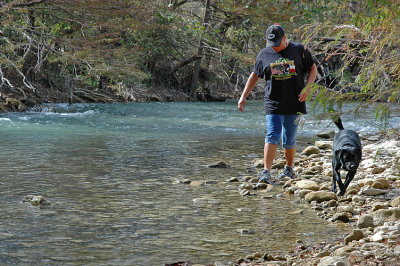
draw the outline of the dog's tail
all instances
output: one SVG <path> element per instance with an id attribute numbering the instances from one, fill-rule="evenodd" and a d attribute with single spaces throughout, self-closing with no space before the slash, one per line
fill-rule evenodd
<path id="1" fill-rule="evenodd" d="M 337 127 L 341 130 L 343 130 L 344 129 L 340 116 L 333 108 L 330 108 L 328 109 L 330 114 L 331 118 Z"/>
<path id="2" fill-rule="evenodd" d="M 334 119 L 333 120 L 333 121 L 337 127 L 341 130 L 345 129 L 344 128 L 342 124 L 341 118 L 339 116 Z"/>

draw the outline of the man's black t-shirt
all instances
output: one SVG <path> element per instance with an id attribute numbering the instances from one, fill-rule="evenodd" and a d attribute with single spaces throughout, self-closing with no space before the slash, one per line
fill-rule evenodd
<path id="1" fill-rule="evenodd" d="M 306 114 L 306 107 L 305 102 L 298 101 L 298 96 L 305 86 L 305 77 L 309 72 L 314 62 L 311 53 L 301 43 L 290 42 L 286 49 L 278 53 L 270 47 L 262 49 L 258 55 L 256 61 L 253 71 L 257 76 L 266 80 L 264 102 L 266 114 L 275 114 L 288 115 L 301 113 Z"/>

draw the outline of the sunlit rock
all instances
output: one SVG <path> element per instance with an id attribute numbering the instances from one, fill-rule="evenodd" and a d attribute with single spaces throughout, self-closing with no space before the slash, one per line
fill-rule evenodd
<path id="1" fill-rule="evenodd" d="M 21 201 L 24 203 L 28 203 L 33 206 L 38 207 L 42 209 L 43 208 L 48 208 L 51 206 L 51 202 L 46 199 L 42 196 L 38 195 L 39 196 L 32 195 L 28 195 Z"/>
<path id="2" fill-rule="evenodd" d="M 333 141 L 315 141 L 315 146 L 319 148 L 320 149 L 331 149 L 332 147 Z"/>
<path id="3" fill-rule="evenodd" d="M 380 226 L 378 225 L 382 225 L 386 222 L 389 222 L 396 221 L 400 220 L 400 208 L 394 208 L 392 209 L 380 209 L 373 213 L 374 220 L 374 224 Z"/>
<path id="4" fill-rule="evenodd" d="M 309 202 L 315 201 L 320 202 L 334 200 L 338 200 L 337 195 L 333 192 L 321 191 L 318 191 L 309 193 L 305 196 L 305 200 Z"/>
<path id="5" fill-rule="evenodd" d="M 228 168 L 231 166 L 224 161 L 218 161 L 218 162 L 208 165 L 205 167 L 212 168 Z"/>
<path id="6" fill-rule="evenodd" d="M 309 156 L 314 154 L 318 154 L 320 153 L 320 149 L 318 147 L 314 146 L 310 146 L 306 148 L 301 152 L 302 155 Z"/>
<path id="7" fill-rule="evenodd" d="M 321 259 L 317 266 L 325 266 L 338 265 L 349 266 L 351 265 L 349 261 L 346 257 L 334 256 L 329 256 Z"/>
<path id="8" fill-rule="evenodd" d="M 374 219 L 372 215 L 368 214 L 363 214 L 365 215 L 360 216 L 357 223 L 357 227 L 360 228 L 365 228 L 374 227 Z"/>
<path id="9" fill-rule="evenodd" d="M 305 189 L 314 191 L 318 191 L 320 186 L 319 185 L 317 182 L 310 180 L 300 180 L 295 184 L 295 188 L 296 187 L 300 189 Z"/>
<path id="10" fill-rule="evenodd" d="M 390 202 L 390 205 L 393 207 L 400 207 L 400 196 L 397 197 Z"/>

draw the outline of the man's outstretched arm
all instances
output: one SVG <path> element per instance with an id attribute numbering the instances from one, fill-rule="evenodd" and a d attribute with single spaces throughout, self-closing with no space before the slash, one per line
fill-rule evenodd
<path id="1" fill-rule="evenodd" d="M 247 96 L 254 87 L 257 82 L 259 78 L 254 72 L 252 72 L 247 81 L 244 89 L 240 98 L 238 102 L 238 109 L 243 112 L 244 108 L 246 104 L 246 98 Z"/>

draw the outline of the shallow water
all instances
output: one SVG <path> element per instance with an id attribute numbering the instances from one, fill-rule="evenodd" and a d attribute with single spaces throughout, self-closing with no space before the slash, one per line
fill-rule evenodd
<path id="1" fill-rule="evenodd" d="M 236 190 L 238 184 L 225 184 L 226 179 L 250 174 L 246 170 L 254 157 L 261 157 L 265 127 L 262 102 L 249 102 L 245 113 L 238 112 L 234 100 L 223 103 L 164 103 L 47 105 L 25 113 L 0 114 L 0 207 L 0 264 L 107 264 L 160 265 L 185 260 L 203 263 L 225 262 L 258 251 L 279 251 L 292 249 L 299 238 L 305 242 L 331 240 L 344 235 L 349 228 L 321 221 L 308 207 L 295 202 L 295 198 L 286 198 L 279 189 L 244 198 Z M 313 134 L 323 129 L 335 129 L 329 121 L 318 121 L 308 114 L 299 135 L 299 147 L 312 143 Z M 41 195 L 52 202 L 52 209 L 39 209 L 20 202 L 28 194 Z M 213 180 L 218 183 L 195 187 L 181 184 L 172 186 L 173 180 L 186 178 L 200 181 Z M 346 123 L 359 131 L 376 130 L 365 117 Z M 221 159 L 227 161 L 232 167 L 228 169 L 214 169 L 204 167 Z"/>

